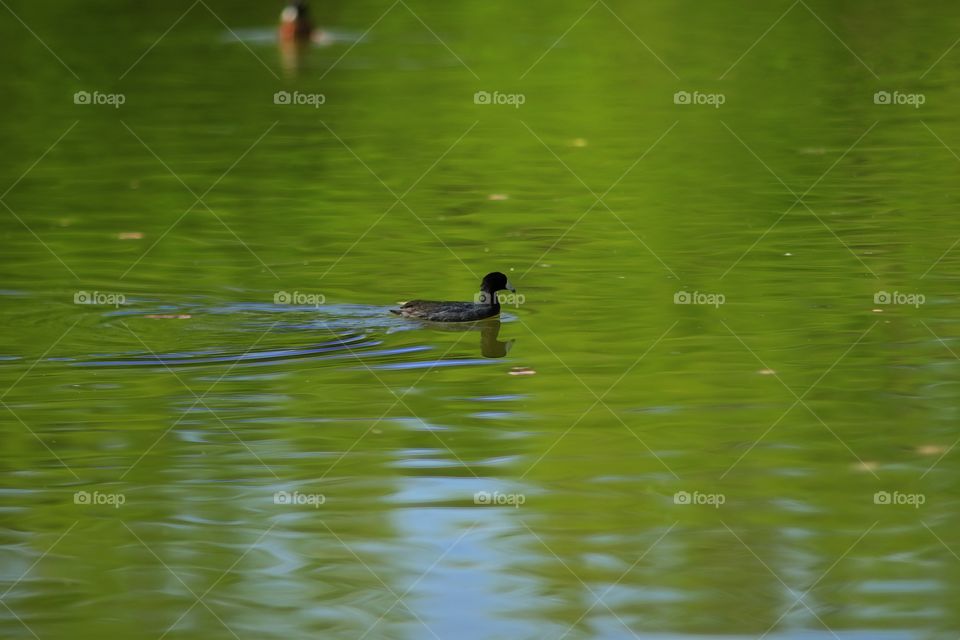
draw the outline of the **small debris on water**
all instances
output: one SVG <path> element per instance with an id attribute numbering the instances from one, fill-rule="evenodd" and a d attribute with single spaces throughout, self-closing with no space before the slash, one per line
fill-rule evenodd
<path id="1" fill-rule="evenodd" d="M 587 140 L 583 138 L 575 138 L 570 143 L 572 147 L 582 148 L 588 146 Z"/>
<path id="2" fill-rule="evenodd" d="M 495 193 L 488 196 L 488 200 L 493 201 L 503 201 L 509 199 L 509 196 L 506 194 L 499 193 Z"/>
<path id="3" fill-rule="evenodd" d="M 120 240 L 138 240 L 143 239 L 144 235 L 142 232 L 119 232 L 116 237 Z"/>
<path id="4" fill-rule="evenodd" d="M 192 315 L 186 314 L 149 314 L 144 316 L 145 318 L 150 319 L 190 319 Z"/>
<path id="5" fill-rule="evenodd" d="M 507 373 L 514 376 L 524 376 L 535 375 L 536 371 L 532 369 L 525 367 L 514 367 Z"/>
<path id="6" fill-rule="evenodd" d="M 938 456 L 943 454 L 947 451 L 947 447 L 940 445 L 921 445 L 916 448 L 916 452 L 921 455 L 932 456 Z"/>
<path id="7" fill-rule="evenodd" d="M 776 374 L 775 370 L 767 368 L 758 371 L 757 373 L 761 375 L 776 375 Z"/>

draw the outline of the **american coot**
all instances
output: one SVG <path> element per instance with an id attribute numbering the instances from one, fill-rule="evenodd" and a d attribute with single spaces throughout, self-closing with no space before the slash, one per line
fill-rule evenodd
<path id="1" fill-rule="evenodd" d="M 500 305 L 496 293 L 503 290 L 515 291 L 505 274 L 498 272 L 488 274 L 484 277 L 478 294 L 474 302 L 460 302 L 415 300 L 405 303 L 398 309 L 391 309 L 391 312 L 408 318 L 441 322 L 455 322 L 474 321 L 495 316 L 500 313 Z"/>

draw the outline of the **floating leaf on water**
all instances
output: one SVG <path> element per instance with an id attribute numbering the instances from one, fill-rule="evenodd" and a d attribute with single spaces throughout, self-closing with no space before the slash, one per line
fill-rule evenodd
<path id="1" fill-rule="evenodd" d="M 149 314 L 144 316 L 145 318 L 150 319 L 190 319 L 192 315 L 186 314 Z"/>
<path id="2" fill-rule="evenodd" d="M 921 455 L 932 456 L 938 456 L 944 454 L 948 450 L 947 447 L 940 445 L 921 445 L 916 448 L 916 452 Z"/>
<path id="3" fill-rule="evenodd" d="M 495 193 L 488 196 L 488 200 L 493 201 L 503 201 L 508 199 L 510 197 L 506 194 L 499 193 Z"/>
<path id="4" fill-rule="evenodd" d="M 143 239 L 144 235 L 142 232 L 119 232 L 116 237 L 120 240 L 138 240 Z"/>
<path id="5" fill-rule="evenodd" d="M 514 367 L 507 373 L 514 376 L 524 376 L 535 375 L 536 371 L 530 368 L 524 367 Z"/>

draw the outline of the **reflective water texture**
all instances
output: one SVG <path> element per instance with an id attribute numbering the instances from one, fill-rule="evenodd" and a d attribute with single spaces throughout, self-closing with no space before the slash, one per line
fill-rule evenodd
<path id="1" fill-rule="evenodd" d="M 960 355 L 957 78 L 960 8 L 945 3 L 727 2 L 315 2 L 314 13 L 330 37 L 306 47 L 279 47 L 272 35 L 279 6 L 260 2 L 9 2 L 0 15 L 3 150 L 0 160 L 0 356 L 2 507 L 0 546 L 0 634 L 5 638 L 631 638 L 957 638 L 960 586 L 957 425 Z M 387 313 L 397 301 L 418 298 L 470 300 L 486 271 L 506 271 L 522 296 L 495 322 L 446 328 L 413 323 Z"/>

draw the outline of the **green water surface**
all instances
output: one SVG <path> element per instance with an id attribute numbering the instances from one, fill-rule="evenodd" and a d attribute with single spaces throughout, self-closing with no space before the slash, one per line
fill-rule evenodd
<path id="1" fill-rule="evenodd" d="M 316 1 L 314 16 L 327 27 L 327 45 L 280 48 L 272 35 L 279 3 L 249 2 L 0 1 L 0 431 L 0 636 L 7 638 L 432 638 L 471 639 L 618 638 L 956 638 L 960 630 L 960 499 L 958 495 L 960 185 L 960 6 L 880 0 L 743 2 L 536 0 L 524 2 Z M 505 271 L 521 294 L 495 324 L 432 328 L 390 315 L 390 306 L 410 298 L 470 299 L 485 272 Z"/>

